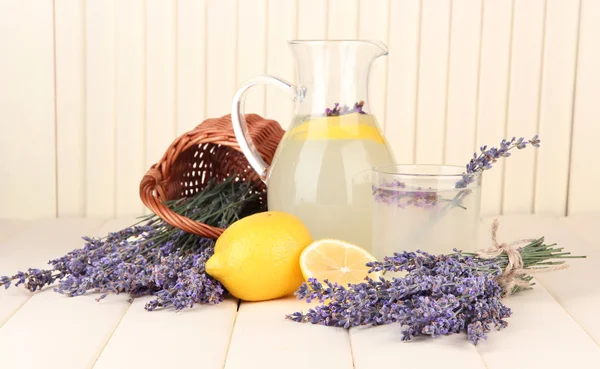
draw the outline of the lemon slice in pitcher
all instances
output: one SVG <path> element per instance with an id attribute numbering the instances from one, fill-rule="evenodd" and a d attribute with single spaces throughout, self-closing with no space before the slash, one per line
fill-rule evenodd
<path id="1" fill-rule="evenodd" d="M 314 117 L 289 131 L 288 136 L 300 141 L 329 140 L 349 140 L 353 139 L 362 140 L 368 140 L 383 144 L 385 143 L 385 139 L 381 134 L 378 128 L 376 128 L 376 123 L 373 116 L 367 115 L 363 115 L 356 113 L 346 115 L 326 117 Z"/>
<path id="2" fill-rule="evenodd" d="M 365 250 L 355 245 L 340 240 L 328 239 L 321 239 L 313 242 L 304 249 L 300 256 L 300 267 L 305 280 L 309 278 L 315 278 L 321 282 L 327 280 L 332 283 L 337 283 L 341 285 L 354 284 L 363 282 L 367 276 L 373 279 L 378 279 L 380 274 L 376 272 L 368 273 L 370 268 L 366 266 L 367 262 L 376 261 L 376 258 Z"/>

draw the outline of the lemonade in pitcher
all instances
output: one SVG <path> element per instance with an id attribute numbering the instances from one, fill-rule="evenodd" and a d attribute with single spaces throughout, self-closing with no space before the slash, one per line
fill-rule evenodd
<path id="1" fill-rule="evenodd" d="M 272 189 L 269 193 L 269 208 L 293 213 L 303 220 L 315 238 L 333 238 L 346 240 L 368 248 L 371 242 L 371 191 L 368 176 L 368 171 L 374 163 L 392 164 L 392 157 L 384 139 L 380 133 L 374 117 L 366 114 L 352 113 L 346 115 L 325 117 L 301 118 L 286 135 L 283 141 L 280 154 L 276 156 L 268 181 Z"/>
<path id="2" fill-rule="evenodd" d="M 297 65 L 298 84 L 294 85 L 276 77 L 260 76 L 247 81 L 237 92 L 232 103 L 232 120 L 236 137 L 250 164 L 267 185 L 269 210 L 282 211 L 296 215 L 307 225 L 313 239 L 333 238 L 351 242 L 370 251 L 372 240 L 371 204 L 372 192 L 369 173 L 374 166 L 393 164 L 393 155 L 370 108 L 368 97 L 368 77 L 371 65 L 376 58 L 387 54 L 387 48 L 382 43 L 375 41 L 347 40 L 331 41 L 311 40 L 307 41 L 293 41 L 289 43 Z M 243 107 L 246 91 L 256 84 L 267 84 L 278 88 L 295 101 L 295 115 L 278 147 L 270 167 L 261 158 L 248 133 Z"/>

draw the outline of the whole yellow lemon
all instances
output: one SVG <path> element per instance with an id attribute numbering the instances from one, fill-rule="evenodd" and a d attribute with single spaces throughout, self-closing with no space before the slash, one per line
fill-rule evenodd
<path id="1" fill-rule="evenodd" d="M 273 299 L 285 296 L 294 292 L 304 281 L 299 262 L 300 255 L 304 248 L 313 241 L 309 231 L 299 218 L 288 213 L 275 211 L 267 211 L 243 218 L 234 223 L 226 229 L 216 242 L 214 254 L 206 263 L 206 272 L 214 278 L 221 282 L 232 295 L 245 301 L 260 301 Z"/>

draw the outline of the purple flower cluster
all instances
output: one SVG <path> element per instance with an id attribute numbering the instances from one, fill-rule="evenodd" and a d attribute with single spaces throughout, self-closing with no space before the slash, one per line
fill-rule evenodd
<path id="1" fill-rule="evenodd" d="M 11 277 L 0 277 L 0 286 L 9 287 L 12 281 L 16 281 L 15 286 L 22 284 L 32 292 L 57 283 L 54 291 L 70 297 L 83 295 L 92 290 L 100 294 L 99 300 L 104 298 L 110 293 L 128 293 L 132 297 L 152 294 L 157 298 L 146 305 L 147 310 L 171 306 L 178 310 L 200 303 L 216 304 L 221 302 L 226 292 L 221 284 L 205 273 L 204 265 L 213 252 L 215 241 L 195 236 L 189 252 L 175 247 L 186 234 L 182 232 L 175 233 L 168 241 L 157 247 L 151 242 L 143 242 L 157 236 L 164 224 L 158 223 L 154 225 L 128 227 L 118 232 L 111 233 L 104 239 L 84 238 L 87 244 L 81 249 L 76 249 L 61 257 L 50 261 L 51 270 L 30 269 L 26 272 L 19 272 Z"/>
<path id="2" fill-rule="evenodd" d="M 12 278 L 5 276 L 0 276 L 0 287 L 3 286 L 7 289 L 11 286 L 12 281 L 16 281 L 14 285 L 18 286 L 22 284 L 31 291 L 35 291 L 42 288 L 43 286 L 48 285 L 54 282 L 57 278 L 51 271 L 38 269 L 34 268 L 30 268 L 27 272 L 19 272 L 15 274 Z"/>
<path id="3" fill-rule="evenodd" d="M 91 291 L 99 293 L 98 301 L 110 294 L 128 293 L 132 298 L 144 295 L 153 295 L 157 298 L 146 305 L 147 311 L 172 306 L 177 310 L 192 306 L 196 303 L 218 304 L 227 292 L 219 282 L 205 273 L 205 262 L 213 255 L 215 241 L 184 232 L 167 224 L 154 214 L 136 225 L 111 233 L 100 239 L 84 237 L 85 243 L 83 248 L 74 250 L 59 258 L 49 261 L 50 268 L 44 270 L 31 268 L 24 272 L 19 272 L 10 277 L 0 275 L 0 287 L 9 288 L 15 280 L 15 286 L 23 285 L 32 292 L 54 284 L 55 292 L 71 297 L 83 295 Z M 173 210 L 194 220 L 225 228 L 241 217 L 264 210 L 264 205 L 254 203 L 259 195 L 250 184 L 235 182 L 233 176 L 218 184 L 211 183 L 194 197 L 173 201 L 169 204 Z"/>
<path id="4" fill-rule="evenodd" d="M 432 208 L 439 204 L 442 199 L 438 193 L 431 190 L 427 191 L 421 188 L 413 189 L 406 189 L 406 185 L 402 182 L 395 180 L 389 183 L 379 186 L 372 186 L 372 194 L 375 201 L 389 205 L 393 205 L 403 209 L 409 206 L 413 206 L 423 208 Z"/>
<path id="5" fill-rule="evenodd" d="M 212 254 L 212 248 L 206 248 L 204 252 L 196 254 L 181 255 L 181 252 L 176 252 L 162 258 L 159 264 L 155 265 L 152 271 L 153 283 L 161 288 L 154 294 L 158 297 L 146 304 L 146 309 L 151 311 L 160 307 L 162 308 L 172 306 L 177 310 L 181 310 L 187 307 L 190 308 L 196 303 L 207 304 L 217 304 L 221 302 L 226 292 L 222 285 L 205 272 L 205 263 Z"/>
<path id="6" fill-rule="evenodd" d="M 474 173 L 480 172 L 491 169 L 494 163 L 499 159 L 503 157 L 508 157 L 511 155 L 510 150 L 516 148 L 519 150 L 523 149 L 530 145 L 536 148 L 540 146 L 540 140 L 536 134 L 532 139 L 526 140 L 522 137 L 517 140 L 515 136 L 510 140 L 503 139 L 498 148 L 492 147 L 488 149 L 486 145 L 480 147 L 480 154 L 474 153 L 473 157 L 466 166 L 466 170 L 462 175 L 462 179 L 456 183 L 456 188 L 464 188 L 474 181 Z"/>
<path id="7" fill-rule="evenodd" d="M 458 254 L 452 255 L 431 255 L 422 251 L 398 253 L 391 257 L 386 257 L 383 262 L 375 262 L 367 264 L 372 271 L 407 272 L 404 277 L 387 279 L 382 277 L 376 280 L 368 278 L 362 283 L 343 286 L 325 281 L 321 283 L 315 279 L 309 279 L 308 283 L 304 283 L 295 293 L 298 298 L 308 301 L 318 300 L 320 304 L 304 313 L 297 312 L 285 316 L 292 321 L 348 328 L 363 325 L 373 326 L 396 323 L 401 326 L 404 341 L 419 335 L 426 335 L 434 337 L 455 333 L 466 332 L 471 343 L 476 344 L 494 327 L 500 330 L 508 325 L 504 319 L 511 315 L 511 310 L 501 303 L 503 290 L 496 281 L 496 277 L 503 272 L 494 262 L 478 260 Z"/>
<path id="8" fill-rule="evenodd" d="M 372 185 L 372 192 L 373 198 L 376 202 L 397 207 L 403 209 L 410 206 L 426 209 L 432 209 L 444 205 L 448 206 L 451 205 L 466 208 L 461 204 L 464 197 L 470 193 L 470 190 L 463 190 L 460 195 L 453 199 L 445 199 L 442 194 L 431 188 L 425 189 L 418 187 L 413 189 L 407 187 L 405 183 L 397 180 L 394 180 L 389 183 L 385 183 L 379 186 Z"/>
<path id="9" fill-rule="evenodd" d="M 355 103 L 352 109 L 345 105 L 341 108 L 339 103 L 335 103 L 333 109 L 326 108 L 325 113 L 326 116 L 338 116 L 357 112 L 360 114 L 368 114 L 363 111 L 364 101 L 359 102 Z"/>

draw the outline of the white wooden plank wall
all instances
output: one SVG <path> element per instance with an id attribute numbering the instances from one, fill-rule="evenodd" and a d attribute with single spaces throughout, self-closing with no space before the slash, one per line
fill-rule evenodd
<path id="1" fill-rule="evenodd" d="M 569 178 L 569 155 L 554 155 L 553 151 L 565 153 L 569 151 L 571 136 L 571 120 L 573 109 L 573 99 L 577 44 L 577 37 L 579 18 L 579 5 L 578 1 L 565 2 L 560 0 L 548 0 L 546 7 L 546 21 L 540 98 L 539 119 L 537 131 L 544 140 L 545 146 L 554 148 L 550 150 L 538 150 L 537 155 L 534 194 L 534 212 L 541 214 L 563 214 L 567 203 L 567 193 Z"/>
<path id="2" fill-rule="evenodd" d="M 269 0 L 267 6 L 267 53 L 266 66 L 268 74 L 277 76 L 292 82 L 296 82 L 296 73 L 294 64 L 291 53 L 286 42 L 290 40 L 298 38 L 298 16 L 297 18 L 298 7 L 297 0 L 290 0 L 286 1 L 276 0 Z M 267 89 L 266 94 L 266 116 L 279 122 L 285 129 L 289 125 L 290 119 L 293 113 L 293 105 L 292 101 L 275 89 Z"/>
<path id="3" fill-rule="evenodd" d="M 600 166 L 594 161 L 600 154 L 600 146 L 598 142 L 600 135 L 599 129 L 600 113 L 599 93 L 600 79 L 600 50 L 599 46 L 600 32 L 600 2 L 593 0 L 582 0 L 580 13 L 578 49 L 575 90 L 574 112 L 572 121 L 571 164 L 569 190 L 568 215 L 596 211 L 600 208 L 600 198 L 592 195 L 594 190 L 600 182 Z"/>
<path id="4" fill-rule="evenodd" d="M 0 179 L 0 217 L 54 216 L 56 212 L 56 162 L 54 85 L 53 14 L 52 3 L 47 1 L 30 1 L 8 0 L 0 2 Z"/>
<path id="5" fill-rule="evenodd" d="M 481 30 L 481 43 L 480 48 L 477 116 L 477 138 L 475 149 L 481 145 L 498 145 L 498 138 L 506 138 L 506 130 L 505 126 L 508 96 L 508 83 L 510 79 L 510 63 L 511 53 L 513 1 L 504 1 L 484 0 L 483 5 L 483 18 Z M 492 170 L 485 174 L 482 190 L 482 211 L 486 213 L 497 214 L 502 212 L 504 161 L 499 161 Z"/>
<path id="6" fill-rule="evenodd" d="M 115 16 L 116 37 L 115 41 L 116 53 L 116 101 L 116 157 L 117 163 L 115 167 L 115 215 L 119 217 L 141 212 L 144 205 L 139 201 L 138 188 L 130 184 L 140 180 L 138 174 L 146 168 L 145 151 L 149 141 L 144 139 L 145 133 L 151 129 L 146 127 L 157 120 L 146 112 L 146 101 L 152 101 L 145 94 L 146 83 L 151 87 L 151 81 L 146 82 L 146 70 L 151 67 L 145 64 L 146 59 L 145 28 L 146 17 L 144 15 L 145 4 L 142 0 L 116 1 Z"/>
<path id="7" fill-rule="evenodd" d="M 415 145 L 415 162 L 420 163 L 443 163 L 445 127 L 446 103 L 448 72 L 449 49 L 452 1 L 440 0 L 422 1 L 421 14 L 419 64 L 417 95 L 417 107 Z M 389 124 L 393 124 L 392 118 Z"/>
<path id="8" fill-rule="evenodd" d="M 86 118 L 85 47 L 86 27 L 84 1 L 56 0 L 54 4 L 55 11 L 54 16 L 55 79 L 56 113 L 57 118 L 55 122 L 56 146 L 61 148 L 57 152 L 56 173 L 57 196 L 56 212 L 58 216 L 63 217 L 80 215 L 85 213 L 86 194 L 86 132 L 84 123 Z M 123 125 L 123 129 L 133 126 L 133 122 Z"/>
<path id="9" fill-rule="evenodd" d="M 537 126 L 540 101 L 540 89 L 544 42 L 546 5 L 544 0 L 532 0 L 530 1 L 515 1 L 513 11 L 513 21 L 512 43 L 510 65 L 509 93 L 506 123 L 506 131 L 508 136 L 514 136 L 523 135 L 527 137 L 533 136 L 537 131 Z M 503 210 L 510 213 L 531 211 L 533 204 L 533 194 L 535 170 L 534 164 L 535 152 L 529 150 L 522 152 L 514 153 L 514 159 L 506 161 L 503 194 Z"/>
<path id="10" fill-rule="evenodd" d="M 200 118 L 206 116 L 206 91 L 205 87 L 206 81 L 206 36 L 207 32 L 206 15 L 207 8 L 206 3 L 195 0 L 178 0 L 177 7 L 177 97 L 177 135 L 182 134 L 198 125 Z"/>
<path id="11" fill-rule="evenodd" d="M 251 76 L 268 73 L 294 82 L 297 78 L 287 39 L 378 39 L 389 45 L 390 55 L 375 62 L 370 80 L 370 96 L 374 111 L 400 162 L 464 164 L 480 145 L 497 145 L 502 138 L 540 133 L 543 147 L 518 153 L 484 176 L 482 215 L 528 213 L 560 215 L 600 211 L 600 199 L 591 193 L 600 179 L 600 167 L 593 160 L 599 155 L 600 87 L 600 5 L 594 0 L 462 0 L 172 0 L 90 1 L 84 0 L 26 1 L 7 0 L 0 2 L 0 176 L 0 217 L 24 218 L 89 216 L 102 217 L 137 215 L 145 211 L 137 194 L 139 180 L 149 165 L 156 162 L 173 139 L 208 118 L 228 114 L 232 95 L 238 85 Z M 293 103 L 276 90 L 257 88 L 250 93 L 247 110 L 273 118 L 287 128 L 293 111 Z"/>
<path id="12" fill-rule="evenodd" d="M 115 28 L 116 0 L 101 1 L 91 1 L 84 4 L 85 16 L 85 75 L 85 122 L 86 142 L 85 149 L 86 169 L 84 173 L 86 180 L 85 215 L 90 217 L 113 216 L 115 207 L 116 149 L 116 50 L 115 43 L 117 36 Z M 61 125 L 60 117 L 57 117 L 56 127 Z M 127 160 L 126 156 L 120 160 Z"/>
<path id="13" fill-rule="evenodd" d="M 146 129 L 146 156 L 145 168 L 149 167 L 161 157 L 168 146 L 175 139 L 177 130 L 177 118 L 175 97 L 176 91 L 176 41 L 177 37 L 176 28 L 176 2 L 156 0 L 147 0 L 145 4 L 145 14 L 146 30 L 145 34 L 146 64 L 145 87 L 146 107 L 145 111 Z"/>
<path id="14" fill-rule="evenodd" d="M 457 165 L 465 165 L 465 158 L 473 154 L 473 145 L 476 141 L 476 123 L 479 68 L 481 39 L 483 2 L 477 0 L 453 1 L 451 28 L 449 47 L 446 104 L 446 111 L 443 159 L 446 164 Z"/>
<path id="15" fill-rule="evenodd" d="M 418 0 L 409 0 L 405 1 L 393 1 L 390 5 L 389 37 L 388 47 L 391 51 L 388 58 L 386 121 L 390 121 L 386 126 L 385 133 L 398 161 L 410 163 L 414 162 L 415 158 L 416 116 L 420 51 L 421 17 L 422 3 Z M 392 50 L 403 50 L 399 53 Z"/>

